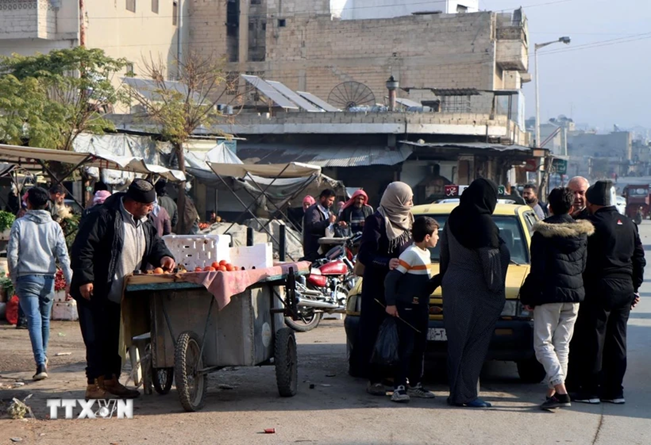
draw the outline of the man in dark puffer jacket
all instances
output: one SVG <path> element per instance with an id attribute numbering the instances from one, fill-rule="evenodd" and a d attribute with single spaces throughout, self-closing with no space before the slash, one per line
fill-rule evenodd
<path id="1" fill-rule="evenodd" d="M 623 381 L 627 365 L 626 335 L 628 318 L 631 310 L 639 300 L 638 291 L 644 280 L 645 256 L 637 227 L 630 219 L 618 213 L 615 207 L 615 190 L 611 180 L 596 182 L 586 193 L 587 206 L 591 215 L 589 219 L 595 227 L 595 234 L 590 239 L 588 245 L 588 261 L 584 277 L 586 296 L 585 301 L 581 306 L 573 342 L 567 385 L 573 395 L 573 401 L 594 404 L 605 402 L 624 405 Z"/>
<path id="2" fill-rule="evenodd" d="M 594 233 L 594 227 L 589 221 L 583 220 L 576 221 L 569 215 L 574 199 L 573 191 L 568 188 L 556 188 L 549 194 L 549 205 L 552 216 L 533 226 L 534 233 L 531 243 L 531 271 L 521 290 L 521 300 L 523 304 L 534 308 L 534 347 L 537 359 L 545 368 L 548 387 L 547 401 L 541 405 L 541 409 L 551 409 L 570 405 L 570 399 L 565 387 L 570 343 L 579 309 L 579 303 L 584 299 L 585 294 L 582 275 L 586 267 L 588 237 Z"/>

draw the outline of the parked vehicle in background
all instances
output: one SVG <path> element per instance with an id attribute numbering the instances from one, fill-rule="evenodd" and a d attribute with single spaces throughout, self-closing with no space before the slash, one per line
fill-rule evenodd
<path id="1" fill-rule="evenodd" d="M 334 247 L 327 252 L 325 257 L 312 263 L 310 273 L 307 277 L 303 276 L 296 278 L 296 291 L 298 316 L 296 320 L 291 317 L 285 317 L 285 324 L 294 330 L 300 332 L 307 332 L 317 327 L 325 313 L 344 313 L 348 293 L 354 286 L 358 279 L 353 273 L 355 258 L 352 250 L 361 239 L 361 232 L 342 240 L 343 244 Z"/>
<path id="2" fill-rule="evenodd" d="M 520 378 L 526 382 L 538 383 L 545 377 L 545 370 L 536 359 L 533 347 L 533 314 L 524 309 L 519 299 L 519 291 L 530 269 L 529 247 L 532 234 L 532 227 L 539 220 L 529 206 L 498 204 L 492 217 L 500 230 L 501 235 L 510 250 L 511 260 L 507 273 L 506 288 L 506 304 L 494 331 L 487 359 L 516 362 Z M 430 297 L 430 311 L 427 357 L 443 361 L 447 354 L 447 334 L 443 323 L 444 307 L 440 287 Z M 354 357 L 359 325 L 359 316 L 361 308 L 361 278 L 350 293 L 347 301 L 345 325 L 349 358 L 349 373 L 354 376 L 361 375 L 361 370 L 356 368 L 359 362 Z M 414 207 L 412 211 L 415 216 L 428 216 L 434 218 L 440 225 L 442 231 L 449 216 L 458 203 L 434 204 Z M 439 247 L 430 249 L 432 262 L 431 269 L 432 275 L 439 273 Z"/>
<path id="3" fill-rule="evenodd" d="M 640 224 L 642 220 L 648 218 L 651 210 L 649 195 L 649 184 L 629 184 L 625 186 L 622 194 L 626 200 L 625 216 L 626 216 L 632 219 L 638 224 Z"/>

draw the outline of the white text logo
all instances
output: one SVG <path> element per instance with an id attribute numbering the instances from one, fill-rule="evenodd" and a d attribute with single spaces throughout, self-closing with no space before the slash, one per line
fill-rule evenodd
<path id="1" fill-rule="evenodd" d="M 133 418 L 133 400 L 126 400 L 110 399 L 106 400 L 100 399 L 92 399 L 88 400 L 80 399 L 47 399 L 47 405 L 50 410 L 50 419 L 58 419 L 59 411 L 60 407 L 64 409 L 65 419 L 71 419 L 76 418 L 81 419 L 110 418 L 117 417 L 118 419 Z M 79 407 L 77 415 L 75 417 L 75 407 Z"/>

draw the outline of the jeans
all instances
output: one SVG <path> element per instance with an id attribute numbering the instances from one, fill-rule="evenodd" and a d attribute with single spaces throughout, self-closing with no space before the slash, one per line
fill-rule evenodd
<path id="1" fill-rule="evenodd" d="M 534 348 L 537 360 L 542 364 L 546 372 L 545 382 L 550 388 L 564 383 L 567 375 L 570 342 L 572 338 L 579 309 L 579 303 L 553 303 L 536 306 L 534 310 Z"/>
<path id="2" fill-rule="evenodd" d="M 45 365 L 46 359 L 49 336 L 50 319 L 54 296 L 54 276 L 42 275 L 19 276 L 16 281 L 16 292 L 19 298 L 20 305 L 27 319 L 29 334 L 35 361 L 37 365 Z"/>

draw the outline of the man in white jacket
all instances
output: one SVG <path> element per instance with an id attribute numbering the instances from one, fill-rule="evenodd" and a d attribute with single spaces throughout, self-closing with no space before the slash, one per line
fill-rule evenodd
<path id="1" fill-rule="evenodd" d="M 37 369 L 34 380 L 41 380 L 47 378 L 47 352 L 50 318 L 54 295 L 54 285 L 57 259 L 63 271 L 69 293 L 72 274 L 64 235 L 60 225 L 53 220 L 48 210 L 48 192 L 39 186 L 28 190 L 27 204 L 28 212 L 14 222 L 11 229 L 7 252 L 9 272 L 19 298 L 21 307 L 27 318 L 30 338 Z"/>

